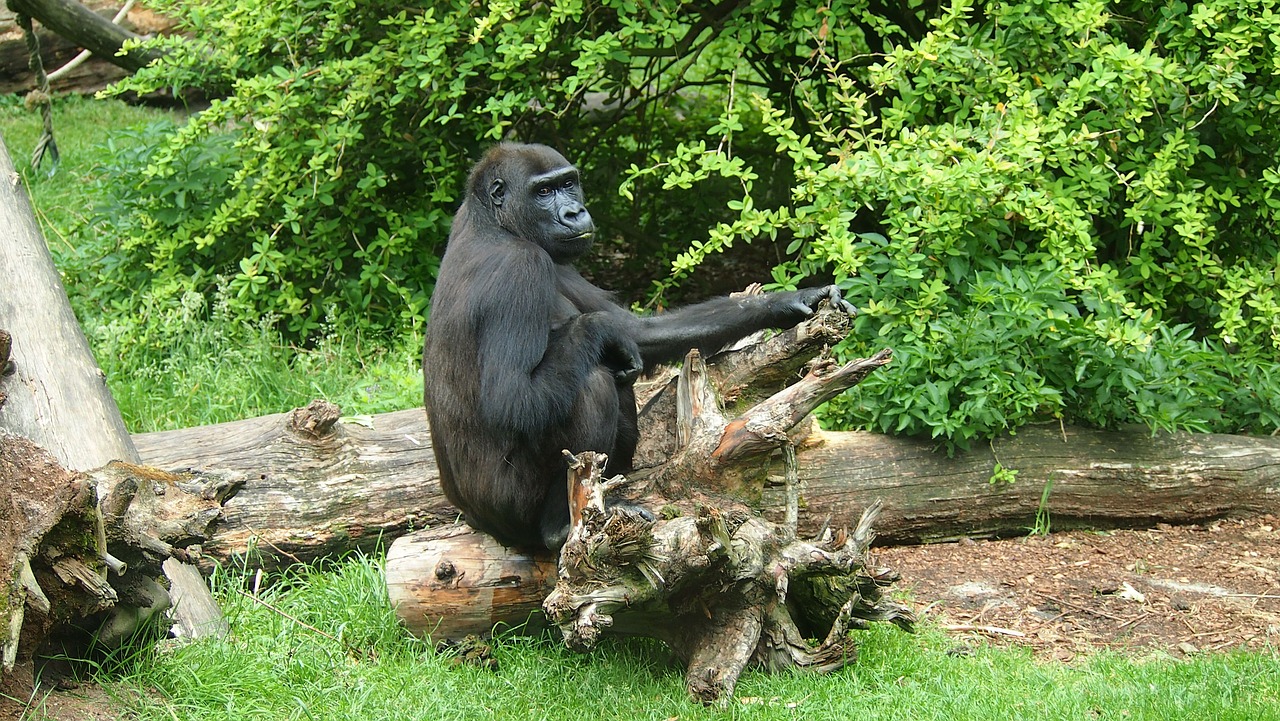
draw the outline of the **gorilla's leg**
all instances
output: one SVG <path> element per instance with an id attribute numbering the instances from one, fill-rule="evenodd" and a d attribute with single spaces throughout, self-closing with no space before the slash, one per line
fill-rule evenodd
<path id="1" fill-rule="evenodd" d="M 624 421 L 619 406 L 619 389 L 612 374 L 604 369 L 598 369 L 590 374 L 574 405 L 570 422 L 552 439 L 554 447 L 547 450 L 559 454 L 564 448 L 573 453 L 593 451 L 609 454 L 612 460 L 620 425 Z M 569 530 L 567 467 L 563 469 L 558 478 L 548 479 L 549 487 L 542 509 L 541 522 L 542 539 L 549 550 L 557 550 L 562 546 Z M 634 449 L 634 430 L 630 442 L 630 447 L 625 449 L 627 464 Z M 615 466 L 610 460 L 609 467 Z"/>

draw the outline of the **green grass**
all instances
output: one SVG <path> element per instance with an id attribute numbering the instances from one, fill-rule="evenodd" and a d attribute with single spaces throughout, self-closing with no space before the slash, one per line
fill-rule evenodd
<path id="1" fill-rule="evenodd" d="M 25 109 L 20 96 L 0 96 L 0 133 L 13 163 L 24 180 L 52 251 L 56 258 L 76 252 L 67 231 L 91 220 L 95 201 L 85 193 L 95 182 L 101 163 L 101 146 L 120 131 L 139 126 L 174 115 L 165 111 L 129 105 L 118 101 L 101 101 L 75 96 L 59 96 L 54 99 L 54 134 L 62 157 L 56 173 L 49 175 L 50 163 L 48 158 L 40 171 L 32 169 L 29 160 L 43 128 L 40 112 Z"/>
<path id="2" fill-rule="evenodd" d="M 328 571 L 302 571 L 260 593 L 265 605 L 248 597 L 239 578 L 218 577 L 217 591 L 234 629 L 230 637 L 155 651 L 150 646 L 121 661 L 101 681 L 141 719 L 426 719 L 717 719 L 721 718 L 843 720 L 860 718 L 951 721 L 955 720 L 1214 719 L 1218 721 L 1280 719 L 1280 658 L 1265 653 L 1209 655 L 1181 661 L 1163 655 L 1137 659 L 1107 652 L 1072 664 L 1037 662 L 1026 652 L 978 645 L 971 653 L 955 654 L 959 642 L 931 629 L 911 636 L 888 626 L 861 633 L 860 659 L 832 676 L 747 671 L 726 708 L 704 708 L 686 698 L 681 668 L 660 643 L 640 640 L 613 640 L 587 655 L 573 654 L 551 638 L 496 641 L 497 671 L 453 664 L 448 653 L 438 653 L 401 631 L 385 596 L 380 562 L 356 557 Z"/>
<path id="3" fill-rule="evenodd" d="M 400 629 L 384 595 L 380 561 L 356 557 L 324 571 L 301 570 L 262 591 L 273 610 L 241 594 L 242 578 L 220 574 L 215 585 L 234 632 L 226 640 L 206 640 L 180 647 L 141 645 L 101 665 L 97 679 L 140 719 L 720 719 L 1072 719 L 1198 719 L 1266 721 L 1280 718 L 1280 653 L 1207 654 L 1183 661 L 1160 655 L 1138 659 L 1108 652 L 1069 665 L 1037 662 L 1028 653 L 977 644 L 971 655 L 955 654 L 960 642 L 928 629 L 914 637 L 886 628 L 863 633 L 859 662 L 832 676 L 745 674 L 727 708 L 704 709 L 686 698 L 681 669 L 660 644 L 644 641 L 611 641 L 587 656 L 572 654 L 553 639 L 512 639 L 496 643 L 497 671 L 455 665 Z M 300 350 L 284 344 L 267 319 L 256 325 L 231 322 L 219 309 L 219 299 L 190 296 L 177 308 L 155 308 L 143 317 L 119 317 L 83 301 L 77 306 L 92 346 L 133 431 L 189 426 L 282 411 L 320 396 L 339 403 L 349 415 L 416 406 L 421 397 L 416 330 L 398 339 L 367 339 L 333 327 L 316 346 Z M 64 162 L 53 178 L 24 171 L 56 259 L 85 262 L 83 243 L 112 243 L 92 234 L 93 187 L 104 156 L 103 141 L 137 142 L 118 133 L 165 115 L 112 102 L 59 99 L 54 119 Z M 39 133 L 39 120 L 11 99 L 0 101 L 0 130 L 17 165 L 23 167 Z M 65 280 L 74 298 L 83 298 L 73 276 Z"/>
<path id="4" fill-rule="evenodd" d="M 421 336 L 369 341 L 336 329 L 310 349 L 286 345 L 269 323 L 250 325 L 225 320 L 215 307 L 211 322 L 178 315 L 148 328 L 145 348 L 136 334 L 110 324 L 89 326 L 91 340 L 128 427 L 134 432 L 180 428 L 260 416 L 306 405 L 311 400 L 320 397 L 338 404 L 346 415 L 364 415 L 414 407 L 422 404 Z"/>

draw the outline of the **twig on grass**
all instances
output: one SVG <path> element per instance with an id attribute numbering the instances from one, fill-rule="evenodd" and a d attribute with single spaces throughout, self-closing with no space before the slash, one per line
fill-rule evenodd
<path id="1" fill-rule="evenodd" d="M 1025 633 L 1016 630 L 984 625 L 962 624 L 942 624 L 939 627 L 945 630 L 954 631 L 963 631 L 978 632 L 993 635 L 1017 637 L 1026 637 Z"/>

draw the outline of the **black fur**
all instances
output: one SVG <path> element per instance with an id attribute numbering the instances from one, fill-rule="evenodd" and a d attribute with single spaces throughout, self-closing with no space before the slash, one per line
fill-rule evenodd
<path id="1" fill-rule="evenodd" d="M 720 298 L 657 316 L 638 317 L 617 304 L 609 293 L 584 280 L 570 263 L 588 249 L 595 229 L 585 207 L 577 170 L 553 149 L 538 145 L 502 144 L 490 150 L 470 173 L 467 196 L 455 217 L 434 293 L 424 353 L 425 400 L 443 491 L 471 525 L 512 546 L 559 548 L 568 532 L 565 450 L 607 452 L 610 473 L 629 470 L 637 439 L 633 382 L 642 369 L 680 358 L 693 347 L 715 350 L 756 330 L 791 326 L 808 316 L 823 298 L 853 312 L 833 286 L 732 299 Z"/>

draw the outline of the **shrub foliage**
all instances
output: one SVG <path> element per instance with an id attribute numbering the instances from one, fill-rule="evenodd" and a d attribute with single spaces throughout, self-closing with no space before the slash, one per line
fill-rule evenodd
<path id="1" fill-rule="evenodd" d="M 217 99 L 209 109 L 161 135 L 117 174 L 107 219 L 124 242 L 114 257 L 119 288 L 144 289 L 150 303 L 216 289 L 231 313 L 278 316 L 289 332 L 305 339 L 330 320 L 386 329 L 421 316 L 466 168 L 485 145 L 505 137 L 553 143 L 585 168 L 608 251 L 670 263 L 650 298 L 656 303 L 712 256 L 741 243 L 776 243 L 784 254 L 772 277 L 774 287 L 833 277 L 864 310 L 844 354 L 894 347 L 896 365 L 831 406 L 830 421 L 940 438 L 953 449 L 1033 421 L 1144 422 L 1160 428 L 1271 431 L 1280 425 L 1280 295 L 1277 291 L 1280 185 L 1280 2 L 1179 2 L 766 1 L 687 4 L 665 0 L 404 3 L 302 0 L 169 0 L 152 4 L 182 19 L 193 40 L 159 40 L 169 55 L 116 90 L 199 87 Z"/>

